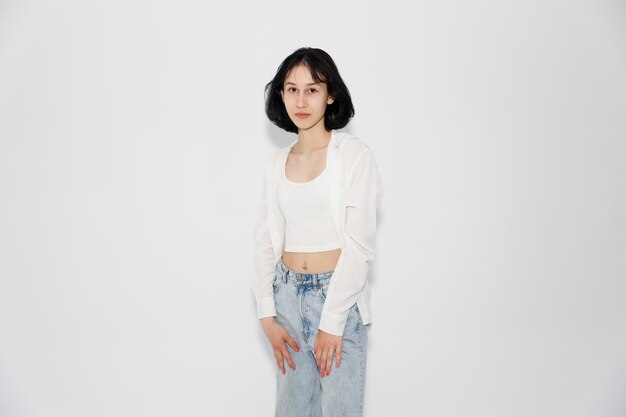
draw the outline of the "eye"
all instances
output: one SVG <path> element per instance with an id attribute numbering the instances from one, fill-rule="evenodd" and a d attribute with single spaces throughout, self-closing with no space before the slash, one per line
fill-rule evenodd
<path id="1" fill-rule="evenodd" d="M 307 91 L 309 91 L 309 93 L 317 93 L 317 90 L 315 88 L 311 88 Z"/>
<path id="2" fill-rule="evenodd" d="M 292 93 L 297 91 L 295 87 L 289 87 L 288 86 L 287 91 Z"/>

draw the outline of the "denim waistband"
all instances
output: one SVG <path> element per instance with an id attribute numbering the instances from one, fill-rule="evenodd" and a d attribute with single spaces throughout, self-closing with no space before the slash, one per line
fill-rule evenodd
<path id="1" fill-rule="evenodd" d="M 296 284 L 312 284 L 314 285 L 328 281 L 331 278 L 334 271 L 331 271 L 319 273 L 307 273 L 297 272 L 290 269 L 282 262 L 281 258 L 277 263 L 276 267 L 277 273 L 278 271 L 283 282 L 292 282 Z"/>

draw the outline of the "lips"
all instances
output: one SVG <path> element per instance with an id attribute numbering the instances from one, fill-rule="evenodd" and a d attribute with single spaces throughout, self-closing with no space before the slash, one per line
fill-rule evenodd
<path id="1" fill-rule="evenodd" d="M 311 115 L 308 113 L 298 112 L 300 113 L 295 113 L 296 116 L 300 118 L 305 118 Z"/>

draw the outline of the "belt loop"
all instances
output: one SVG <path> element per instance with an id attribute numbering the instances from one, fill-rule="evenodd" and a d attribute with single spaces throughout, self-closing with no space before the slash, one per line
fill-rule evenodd
<path id="1" fill-rule="evenodd" d="M 286 277 L 285 279 L 286 272 L 286 268 L 282 261 L 282 259 L 279 260 L 280 272 L 280 277 L 282 282 L 286 282 Z"/>

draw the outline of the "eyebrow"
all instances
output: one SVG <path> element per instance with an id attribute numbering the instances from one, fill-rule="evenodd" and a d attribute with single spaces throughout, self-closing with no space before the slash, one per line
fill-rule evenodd
<path id="1" fill-rule="evenodd" d="M 305 85 L 309 86 L 314 85 L 319 85 L 323 83 L 319 82 L 321 83 L 313 82 L 315 83 L 309 83 Z M 292 82 L 285 82 L 284 85 L 298 85 Z"/>

